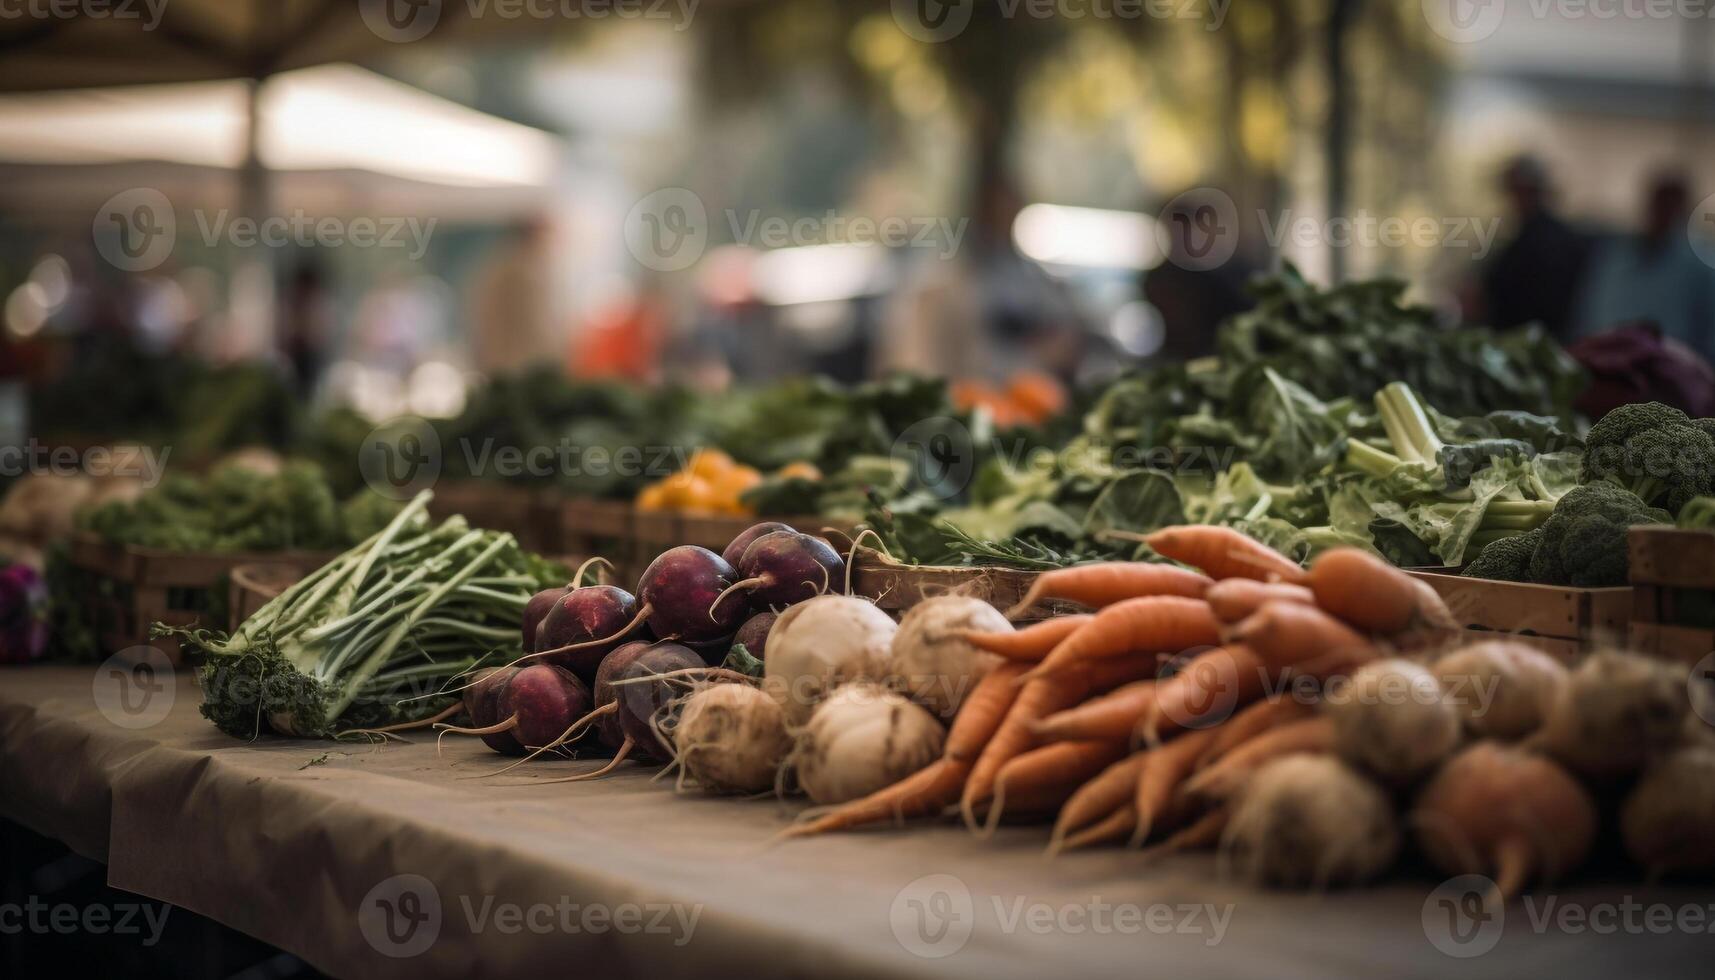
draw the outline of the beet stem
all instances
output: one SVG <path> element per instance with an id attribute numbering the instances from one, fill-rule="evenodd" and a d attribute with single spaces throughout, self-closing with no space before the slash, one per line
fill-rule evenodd
<path id="1" fill-rule="evenodd" d="M 632 738 L 627 737 L 612 759 L 604 766 L 594 771 L 569 777 L 538 781 L 542 783 L 560 783 L 580 781 L 601 777 L 611 772 L 621 764 L 628 756 L 635 743 Z"/>
<path id="2" fill-rule="evenodd" d="M 483 728 L 460 728 L 448 725 L 437 726 L 443 729 L 437 737 L 436 748 L 439 757 L 441 746 L 441 741 L 445 735 L 450 733 L 463 735 L 478 736 L 510 731 L 517 727 L 518 717 L 516 712 L 505 720 Z"/>
<path id="3" fill-rule="evenodd" d="M 711 604 L 708 613 L 711 622 L 718 622 L 715 613 L 721 603 L 728 595 L 736 590 L 745 589 L 753 589 L 762 585 L 773 585 L 773 577 L 765 574 L 735 582 L 718 594 Z"/>
<path id="4" fill-rule="evenodd" d="M 588 640 L 554 649 L 538 651 L 523 656 L 512 662 L 515 664 L 528 659 L 561 654 L 613 642 L 626 636 L 652 614 L 652 607 L 648 604 L 643 604 L 631 621 L 614 634 L 607 637 Z"/>
<path id="5" fill-rule="evenodd" d="M 404 722 L 379 728 L 365 729 L 350 729 L 340 732 L 336 737 L 358 734 L 368 735 L 383 734 L 429 727 L 456 715 L 463 707 L 462 703 L 456 703 L 430 717 L 411 722 Z"/>

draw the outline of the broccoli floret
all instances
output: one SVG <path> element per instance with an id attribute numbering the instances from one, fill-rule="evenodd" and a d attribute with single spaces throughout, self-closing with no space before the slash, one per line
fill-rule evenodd
<path id="1" fill-rule="evenodd" d="M 1583 466 L 1583 481 L 1608 480 L 1635 493 L 1646 504 L 1676 511 L 1695 496 L 1715 491 L 1715 436 L 1680 410 L 1657 402 L 1625 405 L 1608 413 L 1590 430 Z"/>
<path id="2" fill-rule="evenodd" d="M 1478 557 L 1467 564 L 1461 572 L 1464 576 L 1504 581 L 1521 582 L 1531 581 L 1530 568 L 1533 557 L 1544 535 L 1541 527 L 1530 531 L 1496 540 L 1484 547 Z"/>
<path id="3" fill-rule="evenodd" d="M 1663 510 L 1647 506 L 1638 496 L 1612 483 L 1598 482 L 1574 488 L 1561 498 L 1548 520 L 1540 528 L 1542 538 L 1530 561 L 1530 580 L 1540 583 L 1586 587 L 1626 585 L 1628 572 L 1627 528 L 1635 524 L 1668 523 L 1672 518 Z"/>

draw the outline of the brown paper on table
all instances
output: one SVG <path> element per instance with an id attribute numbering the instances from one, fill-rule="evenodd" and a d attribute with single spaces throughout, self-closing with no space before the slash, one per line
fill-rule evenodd
<path id="1" fill-rule="evenodd" d="M 799 810 L 773 801 L 682 796 L 638 767 L 597 783 L 529 785 L 591 766 L 577 761 L 536 763 L 494 780 L 464 780 L 504 763 L 473 740 L 453 740 L 438 760 L 431 739 L 382 747 L 274 739 L 245 744 L 220 734 L 197 714 L 195 687 L 182 677 L 168 719 L 139 733 L 118 729 L 93 706 L 90 668 L 0 668 L 0 813 L 109 863 L 111 885 L 196 911 L 270 942 L 337 976 L 412 978 L 493 976 L 886 978 L 1262 977 L 1275 980 L 1343 975 L 1373 977 L 1516 976 L 1702 975 L 1710 936 L 1533 933 L 1523 905 L 1508 908 L 1505 935 L 1492 951 L 1472 959 L 1451 960 L 1426 937 L 1439 920 L 1430 874 L 1403 875 L 1381 888 L 1311 896 L 1257 891 L 1217 880 L 1213 860 L 1193 855 L 1157 862 L 1113 848 L 1044 860 L 1042 828 L 1010 828 L 986 842 L 950 825 L 922 825 L 777 844 L 770 840 Z M 1579 883 L 1556 893 L 1561 903 L 1637 901 L 1707 905 L 1707 889 Z M 624 932 L 584 915 L 630 905 L 640 907 Z M 524 920 L 509 934 L 494 912 L 505 905 L 534 911 L 538 933 Z M 559 905 L 576 906 L 566 930 Z M 441 912 L 431 929 L 430 890 Z"/>

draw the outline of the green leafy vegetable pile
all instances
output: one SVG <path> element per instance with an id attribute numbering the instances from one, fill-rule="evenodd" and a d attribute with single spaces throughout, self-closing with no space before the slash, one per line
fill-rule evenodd
<path id="1" fill-rule="evenodd" d="M 453 702 L 439 691 L 486 658 L 509 661 L 520 654 L 523 610 L 534 592 L 566 579 L 566 572 L 522 551 L 509 534 L 472 529 L 458 516 L 432 527 L 426 515 L 430 492 L 424 492 L 402 509 L 384 529 L 272 599 L 230 636 L 218 631 L 172 629 L 156 624 L 156 635 L 179 635 L 187 651 L 200 660 L 198 676 L 204 697 L 202 713 L 228 734 L 247 739 L 264 730 L 301 737 L 325 737 L 429 717 Z"/>

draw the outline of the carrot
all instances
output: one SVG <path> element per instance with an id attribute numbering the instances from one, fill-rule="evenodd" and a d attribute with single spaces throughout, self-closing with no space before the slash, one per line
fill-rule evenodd
<path id="1" fill-rule="evenodd" d="M 1136 814 L 1131 804 L 1127 803 L 1114 810 L 1107 817 L 1085 829 L 1064 839 L 1057 848 L 1051 846 L 1050 855 L 1091 845 L 1125 839 L 1132 831 L 1136 822 Z"/>
<path id="2" fill-rule="evenodd" d="M 1033 812 L 1048 807 L 1057 808 L 1089 780 L 1125 754 L 1124 743 L 1116 741 L 1087 740 L 1075 742 L 1060 742 L 1024 753 L 1009 761 L 996 775 L 994 796 L 984 833 L 992 833 L 1011 797 L 1012 809 Z"/>
<path id="3" fill-rule="evenodd" d="M 1320 677 L 1376 657 L 1376 651 L 1368 639 L 1319 609 L 1297 603 L 1271 601 L 1230 631 L 1230 636 L 1248 646 L 1264 664 L 1274 668 L 1294 668 Z"/>
<path id="4" fill-rule="evenodd" d="M 1135 652 L 1178 652 L 1219 642 L 1219 626 L 1204 600 L 1175 596 L 1150 596 L 1125 600 L 1105 608 L 1064 640 L 1026 677 L 1031 679 L 1052 674 L 1070 664 Z"/>
<path id="5" fill-rule="evenodd" d="M 995 734 L 1021 691 L 1014 682 L 1025 666 L 1004 663 L 994 668 L 975 686 L 965 700 L 947 735 L 942 758 L 924 769 L 869 796 L 843 805 L 809 822 L 787 829 L 785 837 L 806 836 L 850 828 L 886 819 L 903 819 L 935 813 L 957 800 L 978 755 Z"/>
<path id="6" fill-rule="evenodd" d="M 1313 705 L 1288 697 L 1280 697 L 1256 702 L 1243 709 L 1230 720 L 1213 730 L 1214 734 L 1203 754 L 1197 761 L 1197 768 L 1202 769 L 1216 762 L 1235 748 L 1270 729 L 1312 716 L 1316 712 Z"/>
<path id="7" fill-rule="evenodd" d="M 1135 753 L 1112 764 L 1099 775 L 1083 784 L 1061 810 L 1054 828 L 1048 850 L 1050 854 L 1056 853 L 1067 840 L 1068 833 L 1109 815 L 1117 809 L 1129 806 L 1128 799 L 1136 783 L 1138 770 L 1146 759 L 1147 753 Z"/>
<path id="8" fill-rule="evenodd" d="M 1038 575 L 1023 598 L 1005 614 L 1011 619 L 1046 599 L 1062 599 L 1099 609 L 1128 598 L 1156 595 L 1172 595 L 1200 599 L 1211 582 L 1208 578 L 1198 573 L 1171 565 L 1139 562 L 1101 562 L 1048 571 Z"/>
<path id="9" fill-rule="evenodd" d="M 1056 741 L 1098 738 L 1125 739 L 1133 732 L 1139 719 L 1145 715 L 1155 700 L 1156 680 L 1143 680 L 1126 684 L 1111 692 L 1030 724 L 1031 731 L 1037 738 L 1047 741 Z"/>
<path id="10" fill-rule="evenodd" d="M 1417 594 L 1417 610 L 1419 619 L 1427 626 L 1441 630 L 1461 630 L 1461 625 L 1439 593 L 1430 583 L 1420 578 L 1407 575 L 1408 580 Z"/>
<path id="11" fill-rule="evenodd" d="M 1393 634 L 1410 627 L 1418 615 L 1419 595 L 1412 579 L 1393 565 L 1357 548 L 1334 548 L 1319 555 L 1310 566 L 1308 584 L 1315 597 L 1316 604 L 1339 619 L 1366 632 Z"/>
<path id="12" fill-rule="evenodd" d="M 1226 624 L 1237 623 L 1252 614 L 1266 602 L 1275 599 L 1315 604 L 1315 596 L 1307 587 L 1286 583 L 1268 583 L 1246 578 L 1230 578 L 1218 582 L 1209 589 L 1205 597 L 1217 619 Z"/>
<path id="13" fill-rule="evenodd" d="M 1262 694 L 1267 668 L 1252 650 L 1242 645 L 1230 645 L 1205 651 L 1195 657 L 1170 678 L 1159 683 L 1153 700 L 1136 728 L 1145 742 L 1157 741 L 1164 722 L 1174 728 L 1202 728 L 1220 724 L 1234 711 Z"/>
<path id="14" fill-rule="evenodd" d="M 1229 812 L 1225 806 L 1208 811 L 1188 826 L 1174 833 L 1157 846 L 1147 849 L 1142 853 L 1152 858 L 1185 851 L 1212 847 L 1219 843 L 1228 822 Z"/>
<path id="15" fill-rule="evenodd" d="M 1190 778 L 1184 786 L 1188 793 L 1218 799 L 1226 799 L 1239 789 L 1250 774 L 1267 761 L 1300 752 L 1324 753 L 1332 750 L 1334 734 L 1330 718 L 1312 717 L 1269 729 L 1230 751 L 1219 760 Z"/>
<path id="16" fill-rule="evenodd" d="M 1157 815 L 1165 809 L 1177 789 L 1193 771 L 1196 762 L 1213 736 L 1212 729 L 1187 733 L 1145 753 L 1145 761 L 1139 769 L 1132 802 L 1137 817 L 1131 840 L 1134 846 L 1147 839 Z"/>
<path id="17" fill-rule="evenodd" d="M 986 632 L 971 630 L 956 631 L 955 635 L 979 649 L 1013 660 L 1027 662 L 1038 662 L 1069 635 L 1094 618 L 1089 613 L 1057 617 L 1019 630 L 1003 632 Z"/>
<path id="18" fill-rule="evenodd" d="M 1303 569 L 1284 555 L 1231 528 L 1209 525 L 1184 525 L 1161 529 L 1146 536 L 1144 541 L 1157 553 L 1167 558 L 1197 567 L 1215 579 L 1248 578 L 1267 582 L 1277 580 L 1298 584 L 1305 578 Z"/>

